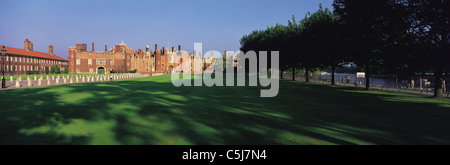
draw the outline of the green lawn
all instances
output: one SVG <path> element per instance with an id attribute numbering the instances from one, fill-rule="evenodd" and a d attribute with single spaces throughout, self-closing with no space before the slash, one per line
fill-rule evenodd
<path id="1" fill-rule="evenodd" d="M 160 76 L 107 82 L 26 88 L 0 91 L 0 144 L 450 144 L 450 99 L 446 98 L 433 99 L 427 96 L 388 92 L 347 87 L 332 87 L 327 85 L 309 84 L 281 80 L 278 96 L 273 98 L 259 98 L 261 87 L 174 87 L 170 81 L 170 76 Z"/>

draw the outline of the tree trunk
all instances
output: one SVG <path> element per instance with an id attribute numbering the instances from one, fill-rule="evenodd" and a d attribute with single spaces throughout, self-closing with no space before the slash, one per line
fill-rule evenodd
<path id="1" fill-rule="evenodd" d="M 332 71 L 331 78 L 331 85 L 335 85 L 335 68 L 337 67 L 333 66 L 332 67 L 331 73 Z"/>
<path id="2" fill-rule="evenodd" d="M 295 67 L 292 67 L 292 81 L 295 81 Z"/>
<path id="3" fill-rule="evenodd" d="M 367 90 L 370 89 L 370 79 L 369 75 L 370 77 L 369 70 L 369 66 L 366 66 L 365 77 L 366 81 L 365 85 L 366 83 L 366 88 Z"/>
<path id="4" fill-rule="evenodd" d="M 280 69 L 280 80 L 283 79 L 283 71 L 284 70 Z"/>
<path id="5" fill-rule="evenodd" d="M 436 67 L 435 76 L 435 86 L 434 97 L 443 97 L 442 79 L 442 72 L 443 70 L 441 66 L 437 66 L 439 67 Z"/>
<path id="6" fill-rule="evenodd" d="M 306 82 L 309 82 L 309 72 L 308 68 L 305 68 L 305 76 Z"/>

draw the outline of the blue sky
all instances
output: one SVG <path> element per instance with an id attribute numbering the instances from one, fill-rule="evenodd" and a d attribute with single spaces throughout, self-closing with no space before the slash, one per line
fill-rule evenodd
<path id="1" fill-rule="evenodd" d="M 140 0 L 33 0 L 2 0 L 0 8 L 1 23 L 0 28 L 0 44 L 12 47 L 23 48 L 23 41 L 27 38 L 33 42 L 35 51 L 47 52 L 49 43 L 53 45 L 55 54 L 67 59 L 69 46 L 74 46 L 78 43 L 88 43 L 88 49 L 91 50 L 91 43 L 94 42 L 96 51 L 103 51 L 106 43 L 110 49 L 114 44 L 122 41 L 134 50 L 139 49 L 145 49 L 147 43 L 153 51 L 155 42 L 161 47 L 167 45 L 176 47 L 181 44 L 183 50 L 192 51 L 194 47 L 194 42 L 203 42 L 203 51 L 214 50 L 221 52 L 225 50 L 232 50 L 236 51 L 240 48 L 239 40 L 242 36 L 256 29 L 264 29 L 277 23 L 286 24 L 294 14 L 298 20 L 304 17 L 308 11 L 313 12 L 318 9 L 319 3 L 332 10 L 332 0 L 216 0 L 162 0 L 158 1 Z"/>

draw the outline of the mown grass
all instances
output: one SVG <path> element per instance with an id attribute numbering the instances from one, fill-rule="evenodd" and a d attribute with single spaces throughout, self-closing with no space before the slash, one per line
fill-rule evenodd
<path id="1" fill-rule="evenodd" d="M 171 84 L 170 75 L 106 82 L 39 87 L 0 91 L 0 144 L 289 144 L 450 144 L 450 98 L 431 98 L 427 96 L 345 87 L 338 87 L 280 80 L 279 96 L 271 98 L 259 98 L 261 87 L 175 87 Z"/>

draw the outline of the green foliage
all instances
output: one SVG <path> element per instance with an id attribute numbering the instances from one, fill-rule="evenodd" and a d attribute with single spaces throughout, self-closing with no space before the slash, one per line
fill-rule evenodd
<path id="1" fill-rule="evenodd" d="M 60 67 L 56 67 L 55 73 L 57 74 L 61 74 L 61 68 Z"/>
<path id="2" fill-rule="evenodd" d="M 61 74 L 60 67 L 59 67 L 55 64 L 56 65 L 52 65 L 50 70 L 51 72 L 51 74 Z"/>
<path id="3" fill-rule="evenodd" d="M 343 51 L 345 50 L 342 39 L 342 34 L 338 33 L 340 29 L 340 18 L 332 12 L 326 8 L 324 10 L 320 4 L 319 10 L 313 13 L 308 13 L 305 18 L 299 21 L 296 20 L 295 16 L 292 16 L 292 20 L 288 20 L 288 25 L 277 24 L 271 27 L 269 25 L 266 30 L 256 30 L 248 35 L 244 35 L 240 40 L 241 46 L 241 50 L 245 52 L 250 51 L 279 51 L 280 57 L 280 70 L 286 70 L 290 68 L 302 68 L 306 70 L 305 74 L 309 71 L 315 70 L 318 68 L 325 68 L 331 66 L 337 66 L 345 62 L 345 57 Z"/>
<path id="4" fill-rule="evenodd" d="M 26 71 L 25 74 L 29 75 L 38 74 L 40 73 L 37 71 Z"/>
<path id="5" fill-rule="evenodd" d="M 65 67 L 64 69 L 64 73 L 67 74 L 69 73 L 68 67 Z"/>
<path id="6" fill-rule="evenodd" d="M 45 68 L 45 74 L 49 74 L 49 69 L 46 65 Z"/>

